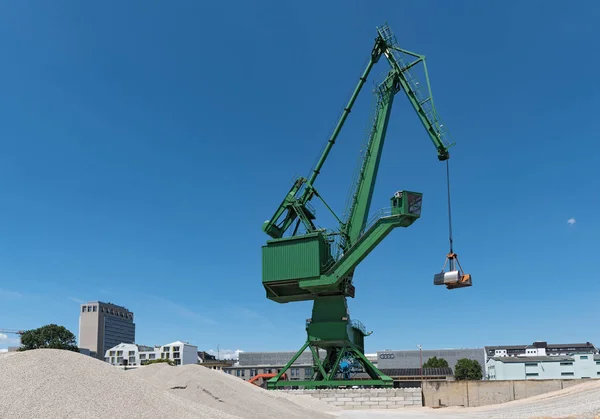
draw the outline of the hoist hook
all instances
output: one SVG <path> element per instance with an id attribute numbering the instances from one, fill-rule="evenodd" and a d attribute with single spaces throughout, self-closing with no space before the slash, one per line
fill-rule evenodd
<path id="1" fill-rule="evenodd" d="M 448 199 L 448 211 L 449 233 L 449 242 L 450 250 L 446 257 L 446 260 L 440 273 L 434 275 L 434 285 L 446 285 L 447 289 L 467 287 L 472 285 L 470 274 L 465 274 L 458 259 L 458 255 L 454 253 L 453 246 L 452 227 L 451 204 L 450 183 L 449 164 L 449 160 L 446 160 L 447 193 Z M 449 270 L 445 272 L 446 265 L 449 265 Z M 457 270 L 456 264 L 459 266 Z"/>

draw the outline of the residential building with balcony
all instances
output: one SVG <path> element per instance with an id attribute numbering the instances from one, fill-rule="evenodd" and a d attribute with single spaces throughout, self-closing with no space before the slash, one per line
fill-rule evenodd
<path id="1" fill-rule="evenodd" d="M 106 351 L 104 360 L 112 365 L 118 365 L 137 366 L 144 365 L 153 360 L 160 359 L 172 360 L 177 365 L 198 364 L 197 351 L 197 346 L 185 342 L 177 341 L 166 345 L 153 347 L 134 344 L 121 343 Z"/>
<path id="2" fill-rule="evenodd" d="M 160 347 L 160 358 L 173 360 L 176 365 L 197 364 L 198 362 L 198 347 L 187 342 L 177 341 Z"/>

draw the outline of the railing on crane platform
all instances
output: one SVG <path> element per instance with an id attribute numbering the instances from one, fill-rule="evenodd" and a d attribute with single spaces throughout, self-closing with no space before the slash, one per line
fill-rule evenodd
<path id="1" fill-rule="evenodd" d="M 333 257 L 330 261 L 322 266 L 323 271 L 327 271 L 333 267 L 340 259 L 343 256 L 342 251 L 343 237 L 339 234 L 330 236 L 331 253 Z M 372 215 L 366 224 L 361 234 L 353 245 L 345 250 L 346 252 L 350 251 L 360 240 L 360 239 L 372 229 L 379 220 L 393 216 L 391 207 L 387 207 L 379 210 Z"/>

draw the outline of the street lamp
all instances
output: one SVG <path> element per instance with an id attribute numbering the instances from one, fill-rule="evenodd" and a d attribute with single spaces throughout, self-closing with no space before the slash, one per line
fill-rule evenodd
<path id="1" fill-rule="evenodd" d="M 423 377 L 422 360 L 422 349 L 421 345 L 417 345 L 418 349 L 419 347 L 420 357 L 420 368 L 421 384 L 421 388 L 423 384 Z"/>

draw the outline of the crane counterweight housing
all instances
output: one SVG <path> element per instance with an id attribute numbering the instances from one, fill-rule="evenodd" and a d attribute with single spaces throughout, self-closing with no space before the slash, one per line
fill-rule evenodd
<path id="1" fill-rule="evenodd" d="M 361 386 L 390 387 L 393 381 L 376 368 L 364 355 L 364 338 L 370 334 L 359 321 L 350 319 L 346 298 L 355 298 L 353 279 L 356 268 L 392 230 L 398 227 L 408 227 L 420 218 L 423 197 L 420 192 L 400 190 L 390 198 L 390 206 L 370 216 L 371 202 L 394 99 L 397 93 L 403 91 L 414 108 L 437 152 L 438 161 L 448 161 L 450 146 L 437 114 L 429 86 L 425 57 L 400 48 L 387 24 L 377 28 L 377 33 L 369 62 L 310 176 L 297 178 L 271 218 L 263 224 L 263 230 L 270 238 L 262 248 L 262 282 L 267 298 L 278 303 L 313 300 L 312 316 L 306 322 L 307 339 L 304 345 L 281 371 L 267 382 L 267 388 L 272 389 L 288 386 L 291 382 L 281 379 L 298 357 L 308 348 L 313 354 L 314 372 L 311 379 L 293 382 L 294 386 L 313 388 L 347 386 L 357 379 Z M 348 206 L 343 217 L 338 217 L 315 187 L 316 180 L 371 70 L 383 55 L 390 67 L 385 78 L 375 89 L 376 100 L 374 120 L 368 137 L 357 180 L 352 187 Z M 335 229 L 317 228 L 315 212 L 310 201 L 317 197 L 340 223 Z M 425 68 L 426 84 L 420 84 L 411 73 L 411 68 L 420 64 Z"/>

